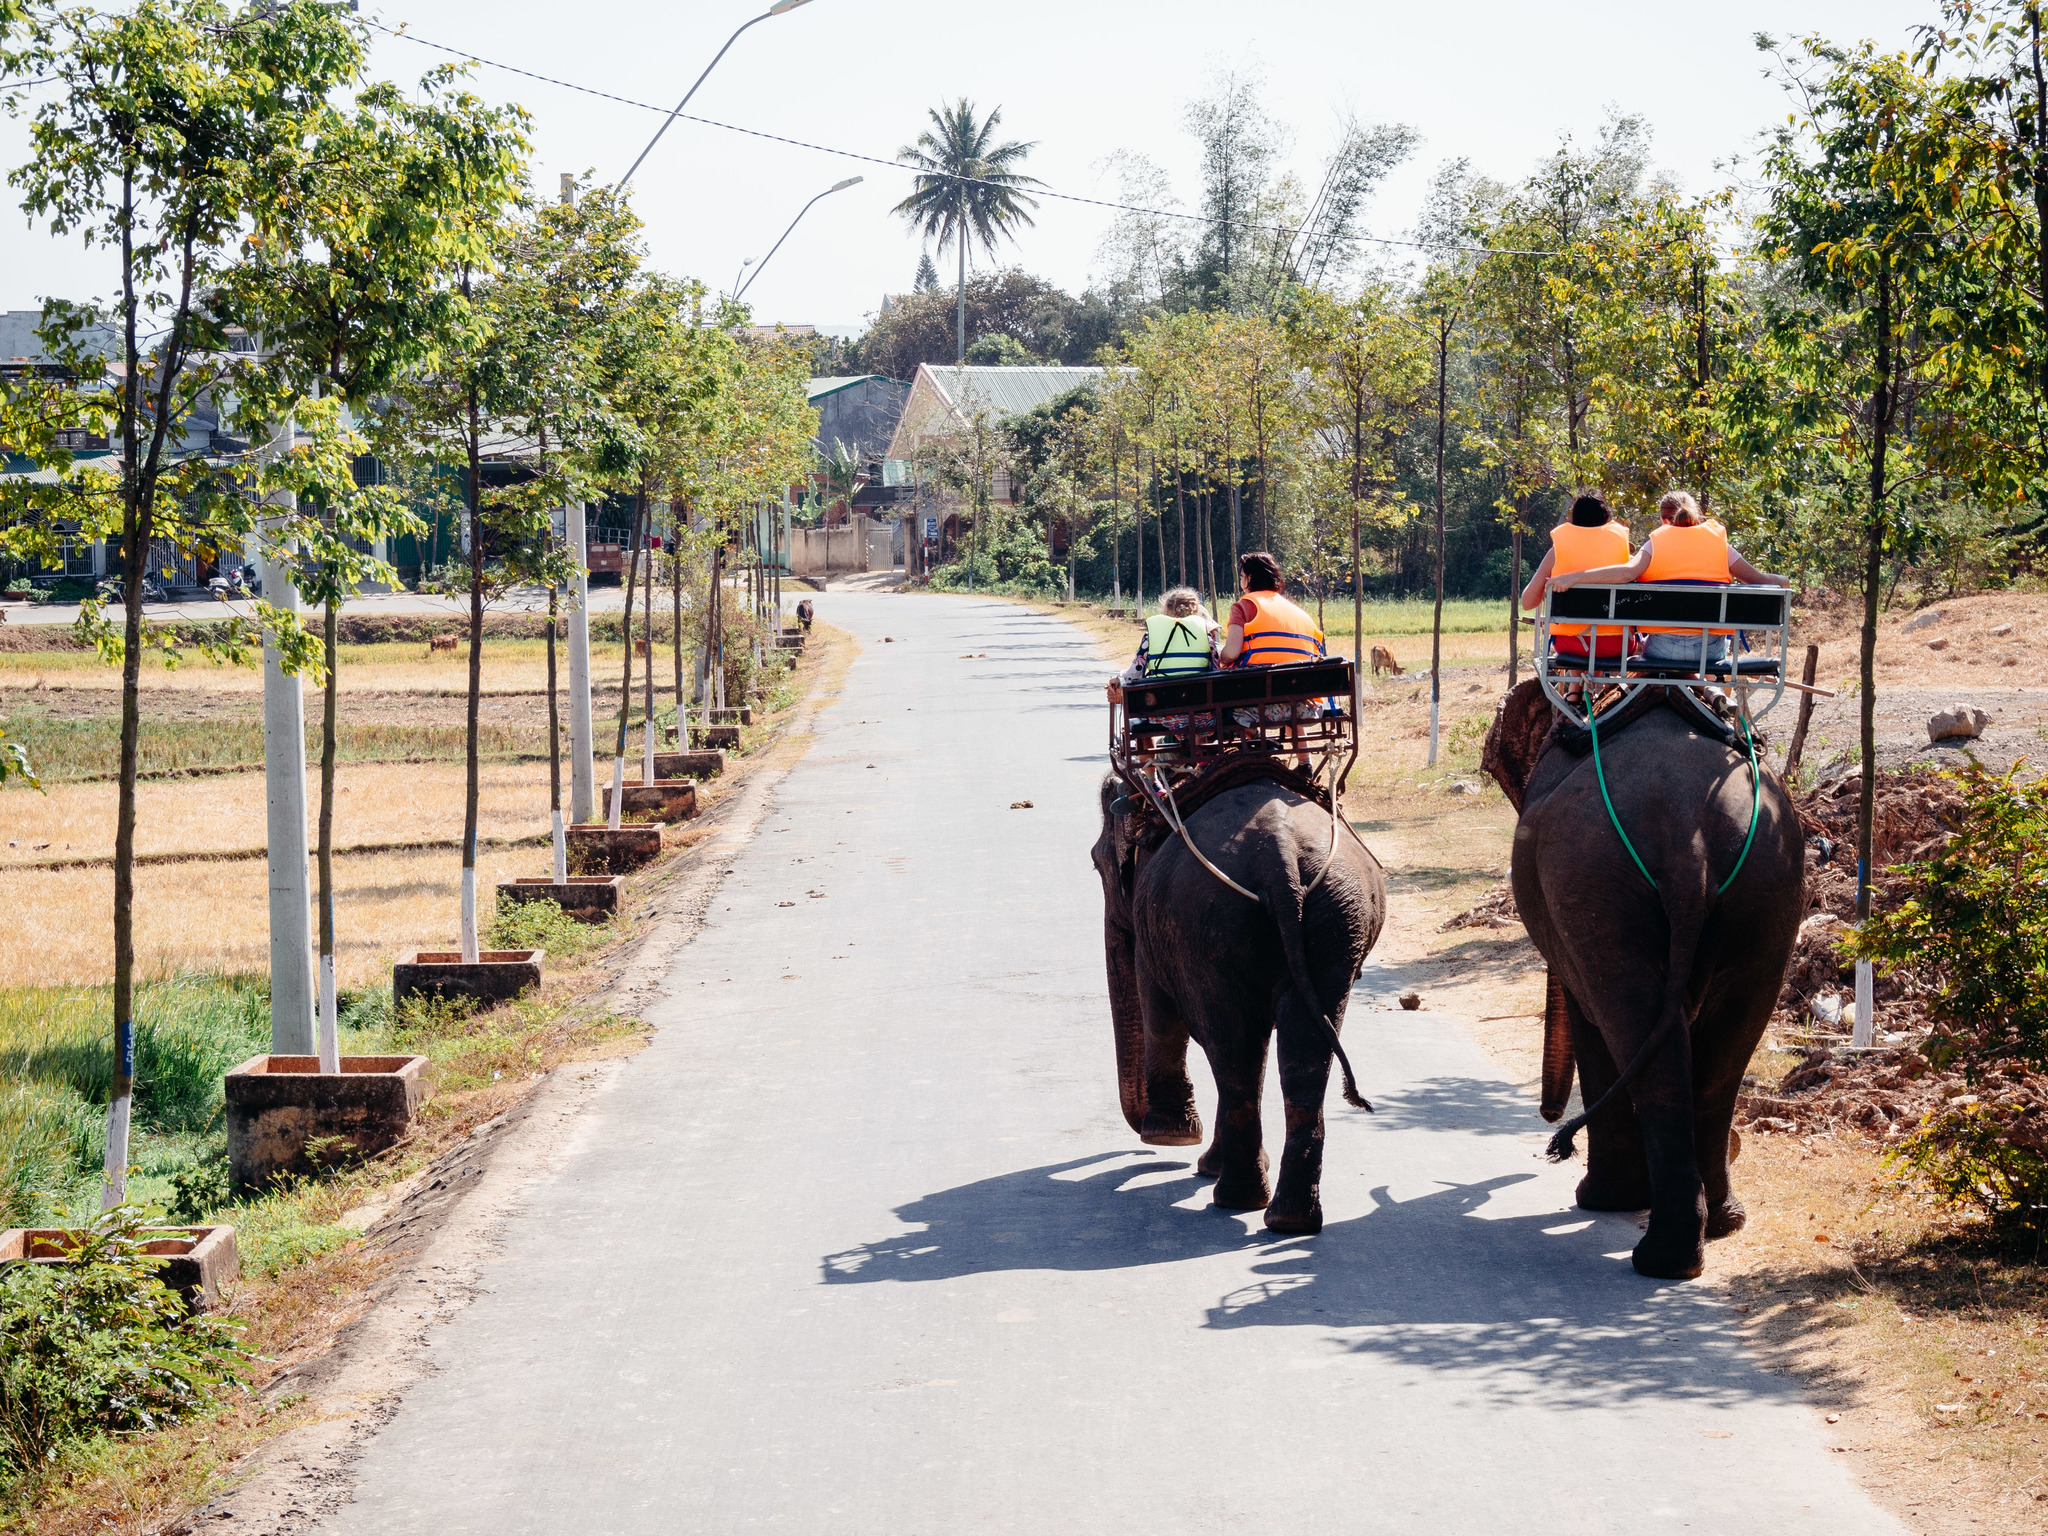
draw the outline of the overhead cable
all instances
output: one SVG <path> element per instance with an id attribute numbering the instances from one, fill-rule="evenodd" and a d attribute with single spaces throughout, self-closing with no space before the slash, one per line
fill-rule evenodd
<path id="1" fill-rule="evenodd" d="M 672 113 L 670 109 L 485 58 L 470 51 L 425 39 L 401 27 L 392 27 L 364 18 L 365 24 L 399 38 L 491 68 L 630 107 L 673 116 L 708 127 L 900 171 L 910 170 L 900 162 L 685 113 Z M 1208 215 L 1150 208 L 1053 191 L 1040 186 L 1027 195 L 1116 211 L 1195 223 L 1224 225 L 1294 238 L 1301 227 L 1259 224 L 1241 220 L 1218 219 Z M 1371 243 L 1430 251 L 1493 255 L 1554 256 L 1558 251 L 1487 246 L 1439 245 L 1424 241 L 1361 234 L 1354 238 Z M 949 177 L 945 179 L 989 185 L 1002 185 L 974 177 Z"/>

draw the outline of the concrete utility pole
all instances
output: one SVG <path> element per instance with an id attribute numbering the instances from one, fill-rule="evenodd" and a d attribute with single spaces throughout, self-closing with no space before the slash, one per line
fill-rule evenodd
<path id="1" fill-rule="evenodd" d="M 304 717 L 302 679 L 284 672 L 273 635 L 266 631 L 264 649 L 264 728 L 269 891 L 271 1054 L 314 1055 L 314 1005 Z M 261 567 L 262 596 L 274 606 L 296 614 L 300 600 L 287 565 L 265 552 Z M 265 450 L 268 459 L 290 451 L 295 427 L 288 418 Z M 277 491 L 266 502 L 289 514 L 296 511 L 295 494 Z"/>
<path id="2" fill-rule="evenodd" d="M 565 530 L 576 569 L 572 579 L 569 630 L 570 688 L 569 693 L 569 731 L 571 751 L 570 822 L 584 825 L 595 820 L 594 779 L 594 749 L 591 704 L 588 605 L 588 554 L 585 504 L 576 501 L 565 508 Z M 560 174 L 560 203 L 566 207 L 574 204 L 575 178 L 570 172 Z"/>

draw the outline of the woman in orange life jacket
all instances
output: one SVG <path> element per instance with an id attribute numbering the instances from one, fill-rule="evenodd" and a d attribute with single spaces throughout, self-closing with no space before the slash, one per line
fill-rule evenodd
<path id="1" fill-rule="evenodd" d="M 1282 594 L 1283 577 L 1278 562 L 1269 552 L 1253 551 L 1240 556 L 1240 597 L 1229 611 L 1219 654 L 1224 667 L 1277 666 L 1320 659 L 1325 653 L 1325 635 L 1311 616 Z M 1311 719 L 1325 707 L 1334 707 L 1333 700 L 1324 703 L 1270 704 L 1258 712 L 1266 722 L 1280 723 Z M 1236 711 L 1240 724 L 1254 725 L 1253 711 Z M 1296 749 L 1300 749 L 1299 730 L 1290 730 Z M 1306 757 L 1297 760 L 1305 768 Z"/>
<path id="2" fill-rule="evenodd" d="M 1616 584 L 1641 581 L 1646 583 L 1743 584 L 1791 587 L 1788 577 L 1758 570 L 1729 545 L 1725 529 L 1719 522 L 1705 519 L 1692 495 L 1679 490 L 1662 497 L 1659 508 L 1661 522 L 1629 562 L 1552 577 L 1551 590 L 1566 590 L 1577 583 Z M 1719 632 L 1703 638 L 1697 630 L 1663 630 L 1646 628 L 1645 661 L 1692 667 L 1715 664 L 1726 658 L 1728 635 Z"/>
<path id="3" fill-rule="evenodd" d="M 1582 492 L 1574 499 L 1565 521 L 1552 531 L 1552 543 L 1520 596 L 1523 610 L 1538 609 L 1556 576 L 1622 564 L 1631 558 L 1628 525 L 1614 518 L 1605 501 L 1595 493 Z M 1619 627 L 1601 627 L 1596 637 L 1588 625 L 1552 625 L 1549 632 L 1554 656 L 1582 661 L 1589 655 L 1589 645 L 1598 658 L 1618 660 L 1622 653 L 1623 633 Z"/>

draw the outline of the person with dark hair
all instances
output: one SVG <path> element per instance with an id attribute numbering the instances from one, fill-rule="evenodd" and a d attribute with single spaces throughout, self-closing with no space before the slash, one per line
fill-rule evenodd
<path id="1" fill-rule="evenodd" d="M 1555 577 L 1627 562 L 1631 557 L 1628 525 L 1615 518 L 1606 503 L 1597 493 L 1581 492 L 1573 501 L 1565 521 L 1552 530 L 1552 548 L 1547 551 L 1519 597 L 1524 611 L 1539 608 Z M 1552 653 L 1562 657 L 1584 659 L 1591 645 L 1602 659 L 1620 656 L 1623 635 L 1619 628 L 1602 627 L 1590 640 L 1591 625 L 1551 625 Z"/>
<path id="2" fill-rule="evenodd" d="M 1726 585 L 1739 583 L 1789 588 L 1792 584 L 1787 576 L 1758 570 L 1731 547 L 1723 524 L 1704 516 L 1695 499 L 1685 491 L 1674 491 L 1660 499 L 1660 524 L 1630 560 L 1582 570 L 1552 580 L 1553 590 L 1564 590 L 1577 583 L 1620 584 L 1636 582 Z M 1703 637 L 1699 630 L 1645 625 L 1644 659 L 1661 664 L 1695 667 L 1723 662 L 1735 630 L 1715 631 Z"/>
<path id="3" fill-rule="evenodd" d="M 1224 666 L 1271 666 L 1319 659 L 1324 653 L 1325 636 L 1312 617 L 1280 592 L 1283 580 L 1279 564 L 1269 552 L 1255 551 L 1240 556 L 1240 597 L 1230 610 L 1220 655 Z"/>

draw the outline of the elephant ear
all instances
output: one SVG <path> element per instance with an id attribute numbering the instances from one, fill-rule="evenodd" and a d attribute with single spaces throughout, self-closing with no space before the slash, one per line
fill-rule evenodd
<path id="1" fill-rule="evenodd" d="M 1540 756 L 1556 715 L 1537 679 L 1530 678 L 1502 696 L 1484 746 L 1480 767 L 1494 777 L 1517 812 L 1522 809 L 1526 785 Z"/>

